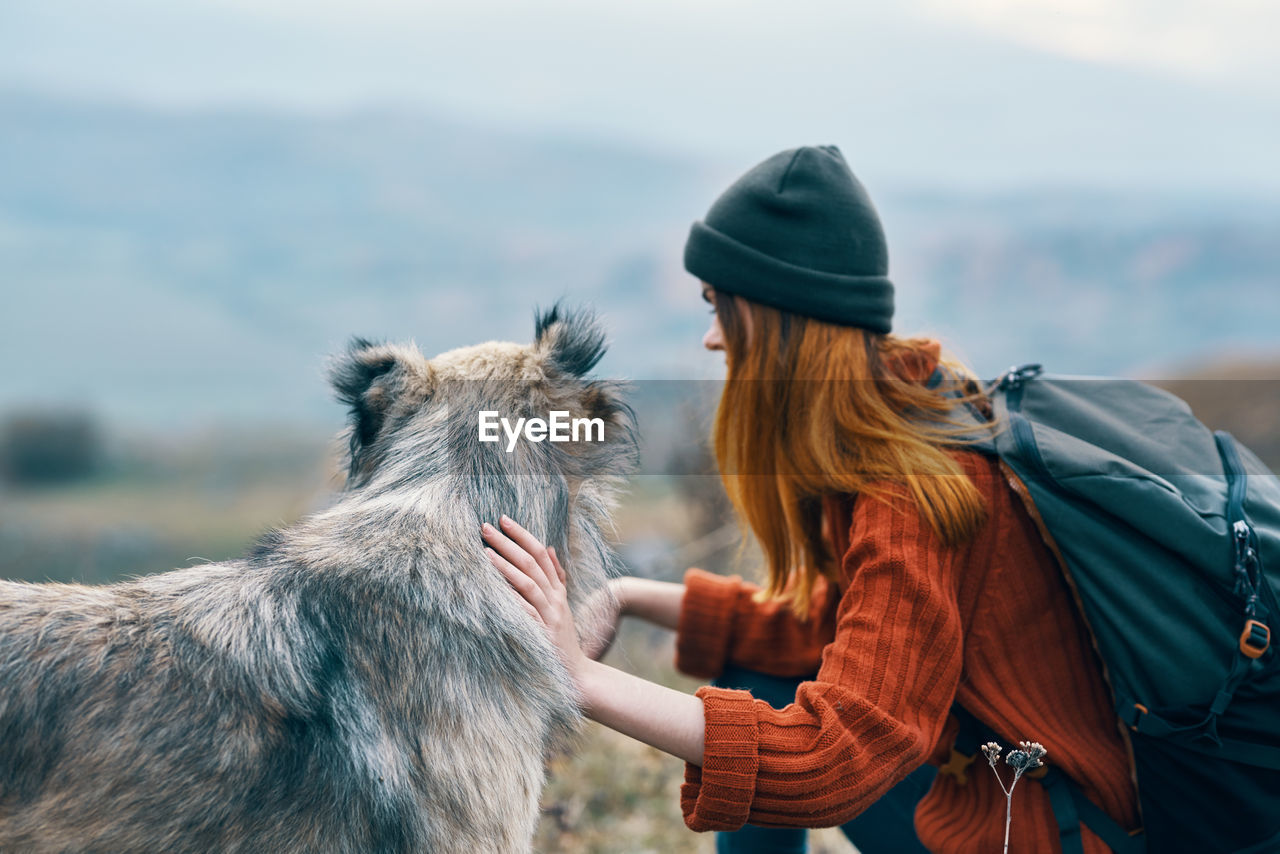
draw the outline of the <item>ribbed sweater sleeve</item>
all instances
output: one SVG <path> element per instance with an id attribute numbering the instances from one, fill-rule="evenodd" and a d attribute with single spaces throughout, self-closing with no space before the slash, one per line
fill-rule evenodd
<path id="1" fill-rule="evenodd" d="M 713 679 L 719 676 L 723 670 L 727 657 L 734 612 L 743 589 L 743 582 L 738 576 L 724 577 L 693 568 L 687 571 L 684 578 L 685 592 L 682 600 L 676 633 L 676 652 L 675 665 L 678 670 L 694 677 Z"/>
<path id="2" fill-rule="evenodd" d="M 925 760 L 944 727 L 962 670 L 961 620 L 957 597 L 957 553 L 940 542 L 908 501 L 900 496 L 889 503 L 865 498 L 854 503 L 851 543 L 841 563 L 846 585 L 834 614 L 834 640 L 826 647 L 815 681 L 801 683 L 794 703 L 779 711 L 741 691 L 704 687 L 697 692 L 705 705 L 705 752 L 702 768 L 688 764 L 681 802 L 686 823 L 693 830 L 735 829 L 745 822 L 767 826 L 821 826 L 842 823 L 862 811 Z"/>
<path id="3" fill-rule="evenodd" d="M 823 649 L 834 633 L 836 609 L 840 599 L 839 589 L 820 578 L 815 582 L 808 616 L 801 620 L 784 601 L 756 601 L 755 596 L 762 588 L 738 578 L 715 575 L 695 568 L 686 571 L 685 588 L 676 634 L 676 668 L 689 675 L 709 679 L 719 677 L 727 662 L 774 676 L 801 677 L 812 675 L 819 669 Z"/>

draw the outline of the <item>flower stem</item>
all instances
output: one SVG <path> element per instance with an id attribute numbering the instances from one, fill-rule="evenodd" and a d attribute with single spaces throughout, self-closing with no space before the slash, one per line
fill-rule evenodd
<path id="1" fill-rule="evenodd" d="M 1011 823 L 1011 791 L 1007 795 L 1006 820 L 1003 854 L 1008 854 L 1010 829 Z"/>

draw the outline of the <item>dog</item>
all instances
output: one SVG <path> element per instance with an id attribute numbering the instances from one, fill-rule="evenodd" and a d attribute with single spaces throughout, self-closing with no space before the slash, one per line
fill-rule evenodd
<path id="1" fill-rule="evenodd" d="M 536 315 L 533 345 L 494 342 L 425 358 L 415 348 L 356 341 L 329 366 L 331 383 L 350 410 L 348 476 L 334 506 L 264 536 L 245 557 L 102 586 L 0 582 L 0 852 L 526 852 L 531 846 L 548 755 L 567 744 L 581 720 L 576 691 L 546 633 L 523 609 L 519 597 L 486 558 L 478 527 L 506 512 L 565 557 L 570 601 L 585 640 L 617 559 L 605 541 L 612 503 L 637 454 L 634 419 L 618 384 L 587 377 L 604 352 L 604 335 L 592 314 L 558 307 Z M 554 411 L 602 422 L 594 441 L 481 441 L 476 421 L 481 411 L 533 419 Z"/>

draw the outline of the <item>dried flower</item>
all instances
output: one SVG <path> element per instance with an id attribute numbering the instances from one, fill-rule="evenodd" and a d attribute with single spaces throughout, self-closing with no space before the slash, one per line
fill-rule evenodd
<path id="1" fill-rule="evenodd" d="M 1011 767 L 1020 772 L 1026 770 L 1032 760 L 1028 753 L 1016 749 L 1010 751 L 1005 758 L 1005 762 Z"/>
<path id="2" fill-rule="evenodd" d="M 995 774 L 999 784 L 1006 795 L 1006 818 L 1004 852 L 1007 854 L 1011 821 L 1011 808 L 1012 792 L 1021 776 L 1026 772 L 1044 765 L 1042 758 L 1047 754 L 1044 746 L 1037 742 L 1021 741 L 1019 749 L 1010 750 L 1005 757 L 1005 763 L 1015 770 L 1013 782 L 1006 786 L 998 768 L 998 763 L 1002 749 L 998 743 L 988 742 L 981 748 Z"/>

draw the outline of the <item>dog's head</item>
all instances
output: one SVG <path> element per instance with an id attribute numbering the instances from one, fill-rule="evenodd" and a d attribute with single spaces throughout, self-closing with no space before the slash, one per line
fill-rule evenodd
<path id="1" fill-rule="evenodd" d="M 340 400 L 350 407 L 348 490 L 396 490 L 439 478 L 473 498 L 478 513 L 496 513 L 563 514 L 584 483 L 622 476 L 635 465 L 636 451 L 633 416 L 617 384 L 587 376 L 606 350 L 603 330 L 591 312 L 566 310 L 558 305 L 536 316 L 534 341 L 528 345 L 494 342 L 452 350 L 427 360 L 413 345 L 374 344 L 358 338 L 330 366 L 330 377 Z M 556 525 L 551 521 L 545 533 L 554 538 Z M 552 495 L 549 506 L 538 495 Z"/>

